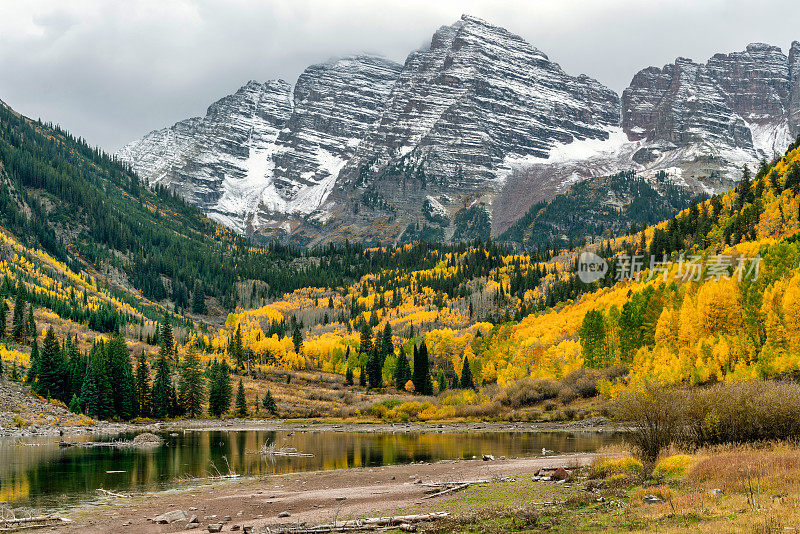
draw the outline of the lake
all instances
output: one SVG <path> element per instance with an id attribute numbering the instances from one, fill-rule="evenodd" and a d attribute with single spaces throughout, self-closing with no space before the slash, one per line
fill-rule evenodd
<path id="1" fill-rule="evenodd" d="M 259 476 L 297 472 L 463 459 L 489 454 L 496 456 L 519 457 L 540 455 L 543 448 L 559 453 L 591 452 L 606 444 L 619 442 L 619 436 L 605 432 L 438 432 L 402 433 L 270 431 L 247 430 L 236 431 L 215 430 L 211 431 L 182 431 L 175 434 L 162 434 L 165 444 L 152 450 L 109 447 L 81 447 L 59 448 L 56 438 L 0 439 L 0 500 L 14 507 L 27 506 L 48 510 L 62 509 L 99 498 L 98 488 L 121 493 L 134 493 L 209 482 L 207 478 L 232 473 L 243 476 Z M 281 457 L 252 454 L 266 444 L 279 448 L 294 448 L 313 457 Z M 124 434 L 119 436 L 98 438 L 87 436 L 71 439 L 77 441 L 132 439 L 136 434 Z"/>

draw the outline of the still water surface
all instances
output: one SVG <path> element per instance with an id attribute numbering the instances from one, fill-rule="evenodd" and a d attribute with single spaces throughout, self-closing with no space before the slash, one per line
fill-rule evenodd
<path id="1" fill-rule="evenodd" d="M 166 444 L 154 449 L 135 449 L 106 447 L 86 448 L 82 447 L 58 448 L 57 438 L 0 439 L 0 500 L 15 506 L 29 506 L 50 510 L 63 508 L 98 498 L 97 488 L 126 493 L 148 491 L 206 482 L 200 479 L 221 474 L 235 473 L 244 476 L 259 476 L 294 472 L 380 466 L 425 461 L 467 459 L 484 454 L 510 457 L 539 456 L 543 447 L 556 453 L 591 452 L 603 445 L 618 442 L 620 437 L 609 433 L 530 432 L 404 433 L 233 431 L 182 431 L 175 435 L 162 434 Z M 266 457 L 255 453 L 265 444 L 281 447 L 293 447 L 314 457 Z M 112 438 L 130 440 L 134 433 Z M 77 440 L 112 439 L 88 436 Z"/>

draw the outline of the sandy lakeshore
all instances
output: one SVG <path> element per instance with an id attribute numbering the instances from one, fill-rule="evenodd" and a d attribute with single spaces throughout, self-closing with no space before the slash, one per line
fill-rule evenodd
<path id="1" fill-rule="evenodd" d="M 237 527 L 253 526 L 256 533 L 266 526 L 290 523 L 317 524 L 347 517 L 381 515 L 421 503 L 427 488 L 420 482 L 472 480 L 518 475 L 531 475 L 543 467 L 587 465 L 594 454 L 576 454 L 535 458 L 483 461 L 445 461 L 429 464 L 418 464 L 298 473 L 228 481 L 188 489 L 172 490 L 138 496 L 115 497 L 108 504 L 96 504 L 75 509 L 67 516 L 74 522 L 55 530 L 66 533 L 100 533 L 123 532 L 149 533 L 176 532 L 205 532 L 208 524 L 221 522 L 230 516 L 223 529 L 225 533 Z M 190 516 L 197 515 L 201 526 L 192 530 L 185 530 L 187 521 L 177 521 L 171 524 L 155 524 L 150 519 L 171 510 L 182 510 Z M 284 512 L 290 516 L 278 518 Z M 446 500 L 449 495 L 436 498 Z"/>

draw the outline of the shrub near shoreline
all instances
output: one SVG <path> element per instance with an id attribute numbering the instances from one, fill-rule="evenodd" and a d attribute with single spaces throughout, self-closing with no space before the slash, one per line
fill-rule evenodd
<path id="1" fill-rule="evenodd" d="M 720 444 L 736 444 L 768 441 L 795 440 L 800 434 L 800 384 L 787 381 L 752 381 L 743 383 L 717 384 L 709 387 L 684 389 L 666 387 L 650 382 L 620 395 L 614 402 L 612 410 L 617 421 L 629 427 L 630 431 L 625 434 L 625 439 L 635 450 L 643 464 L 645 478 L 650 475 L 662 451 L 673 444 L 692 448 Z"/>

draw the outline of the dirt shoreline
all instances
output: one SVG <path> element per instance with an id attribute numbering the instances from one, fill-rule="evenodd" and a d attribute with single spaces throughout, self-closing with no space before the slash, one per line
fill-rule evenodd
<path id="1" fill-rule="evenodd" d="M 330 521 L 334 518 L 381 515 L 422 503 L 426 488 L 420 482 L 490 479 L 508 476 L 531 476 L 543 467 L 580 466 L 589 464 L 596 454 L 574 454 L 546 457 L 486 461 L 464 460 L 364 468 L 295 473 L 227 481 L 183 489 L 175 489 L 135 496 L 114 497 L 105 504 L 95 503 L 74 509 L 67 515 L 73 522 L 69 525 L 57 528 L 60 533 L 101 533 L 135 531 L 140 534 L 186 532 L 205 532 L 208 524 L 222 522 L 226 516 L 231 517 L 222 531 L 229 532 L 235 527 L 254 526 L 254 532 L 264 531 L 265 526 L 303 522 L 311 524 Z M 164 525 L 154 523 L 149 519 L 173 510 L 183 510 L 189 517 L 196 514 L 201 524 L 196 530 L 186 530 L 187 520 Z M 446 502 L 450 496 L 437 497 L 437 502 Z M 278 518 L 284 512 L 290 513 L 288 517 Z"/>
<path id="2" fill-rule="evenodd" d="M 279 431 L 392 433 L 447 432 L 613 432 L 617 430 L 608 420 L 601 418 L 590 418 L 585 420 L 560 423 L 517 422 L 457 422 L 451 423 L 429 422 L 402 423 L 364 422 L 335 422 L 262 419 L 184 420 L 148 423 L 121 423 L 100 421 L 91 426 L 33 426 L 22 428 L 0 427 L 0 437 L 16 438 L 61 436 L 106 435 L 139 432 L 204 431 L 217 430 L 235 431 L 240 430 Z"/>

